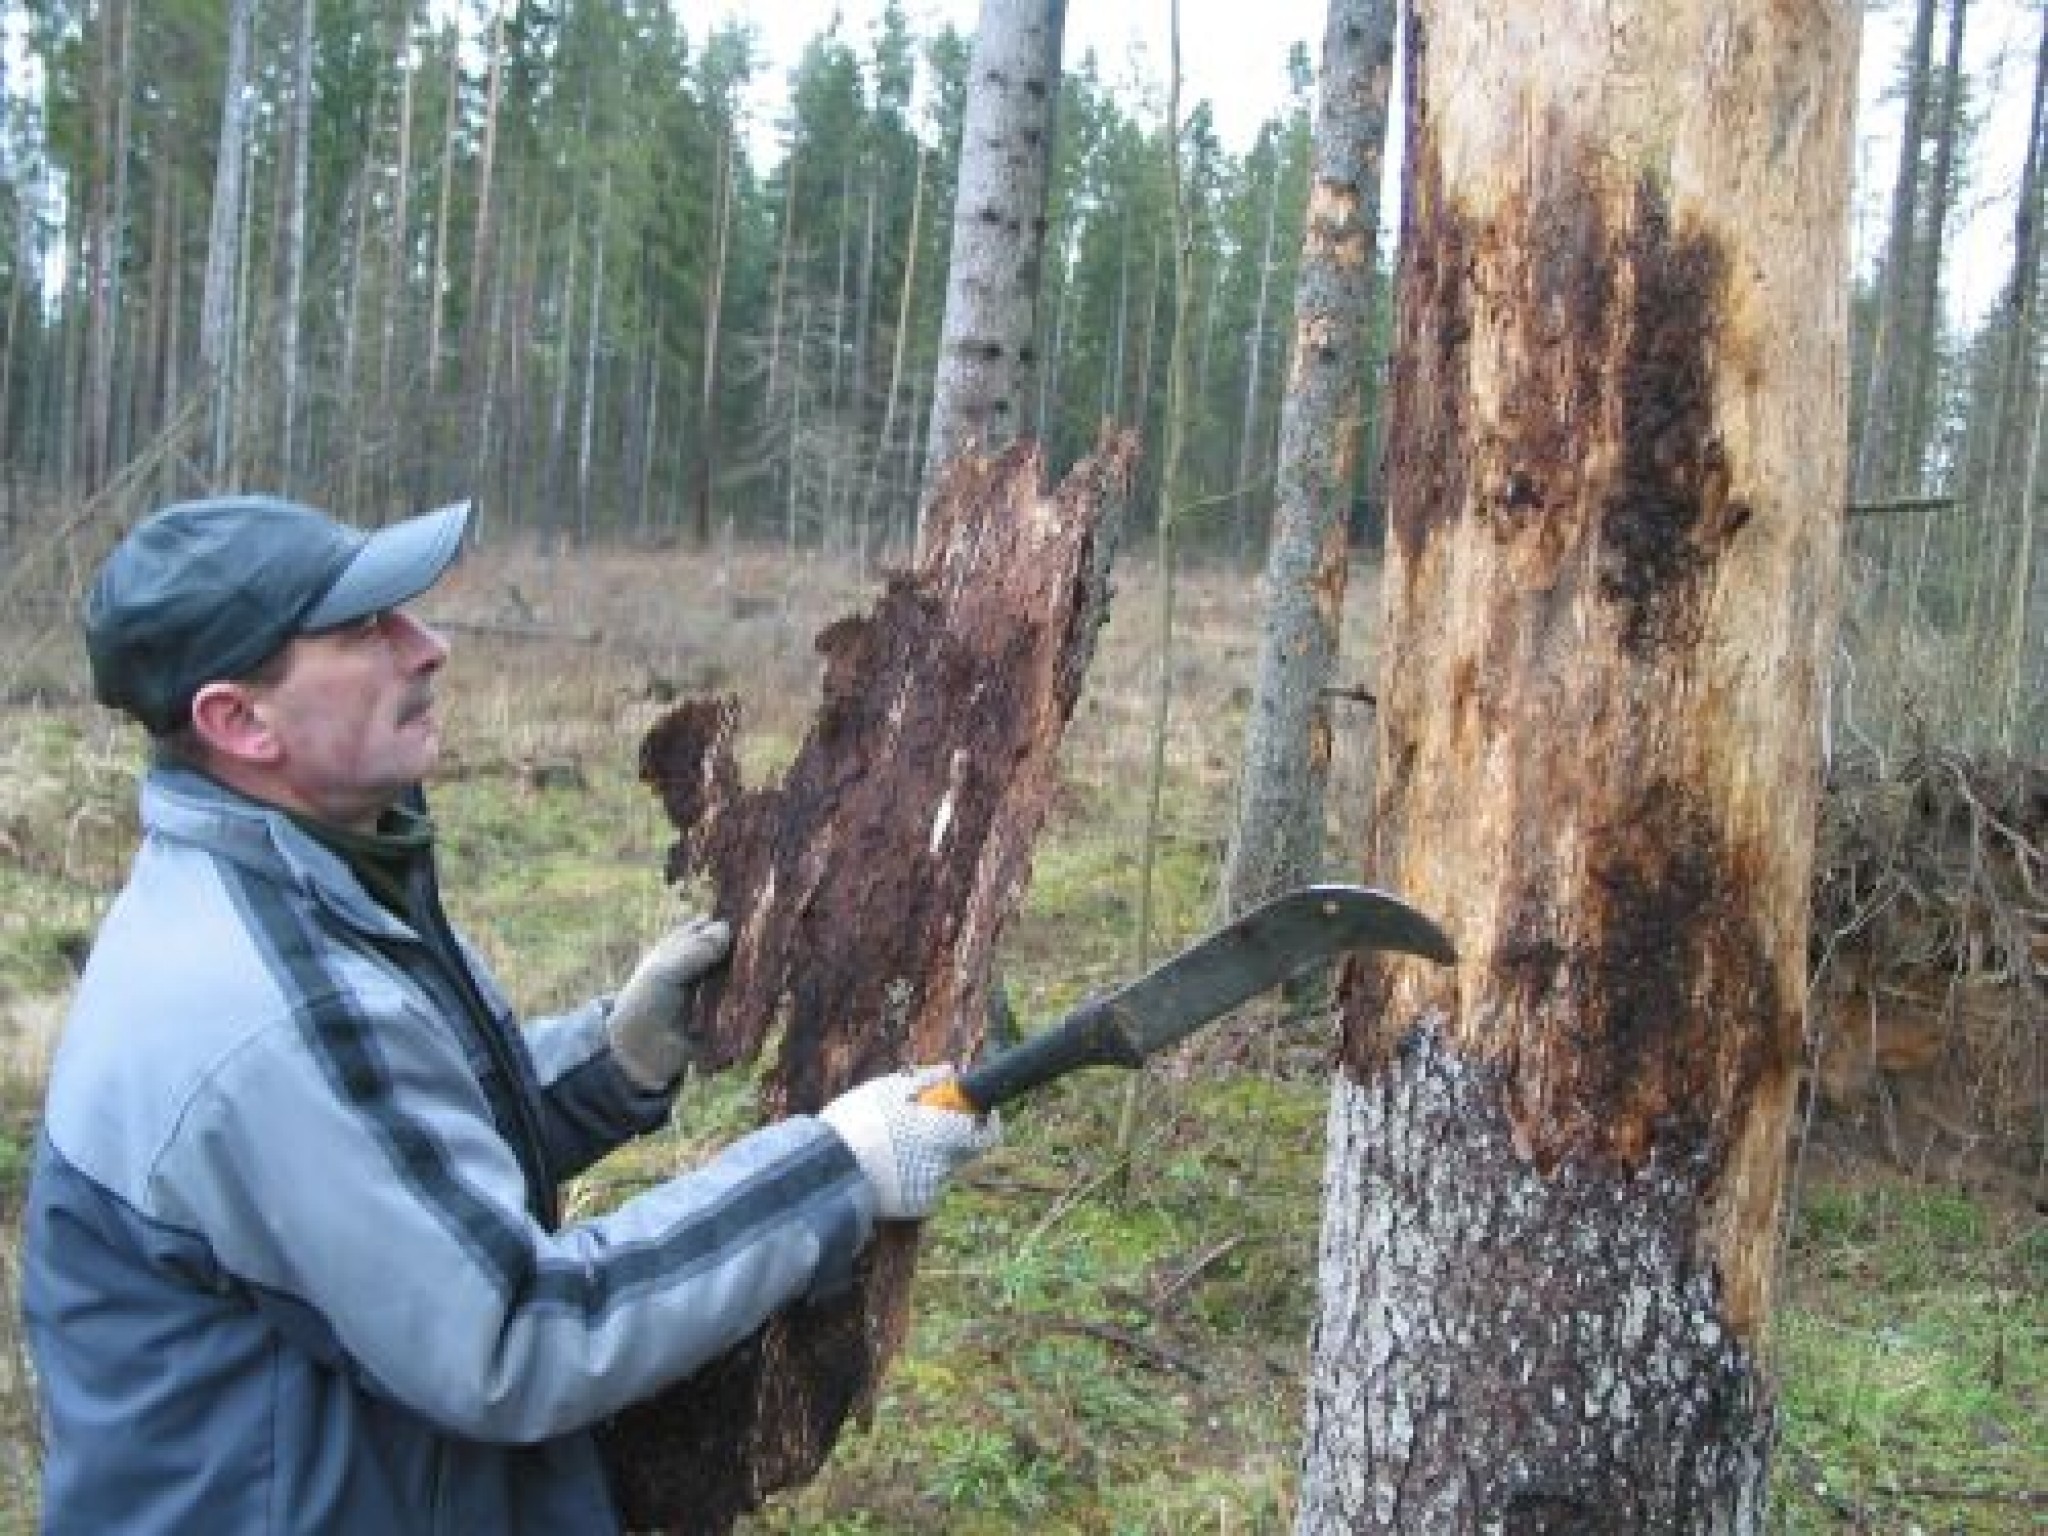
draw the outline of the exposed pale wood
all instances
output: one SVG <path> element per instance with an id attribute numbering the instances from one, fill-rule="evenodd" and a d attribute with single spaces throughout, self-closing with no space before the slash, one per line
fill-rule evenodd
<path id="1" fill-rule="evenodd" d="M 1832 625 L 1845 488 L 1846 214 L 1857 14 L 1851 0 L 1628 0 L 1610 5 L 1417 3 L 1389 464 L 1378 788 L 1367 870 L 1443 920 L 1461 954 L 1455 969 L 1382 958 L 1353 967 L 1344 987 L 1299 1531 L 1760 1531 L 1772 1417 L 1762 1361 L 1787 1124 L 1800 1057 L 1822 669 Z"/>

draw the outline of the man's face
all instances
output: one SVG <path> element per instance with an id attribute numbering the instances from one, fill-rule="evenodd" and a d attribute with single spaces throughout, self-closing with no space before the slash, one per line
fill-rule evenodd
<path id="1" fill-rule="evenodd" d="M 279 745 L 272 798 L 332 824 L 368 829 L 403 792 L 426 777 L 438 758 L 440 739 L 433 694 L 434 677 L 449 656 L 446 642 L 433 630 L 401 609 L 391 609 L 336 630 L 297 637 L 288 646 L 282 676 L 259 691 L 259 709 Z"/>

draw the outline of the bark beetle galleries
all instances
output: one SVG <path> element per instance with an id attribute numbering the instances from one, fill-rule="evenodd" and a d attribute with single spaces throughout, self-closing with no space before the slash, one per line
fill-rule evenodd
<path id="1" fill-rule="evenodd" d="M 1747 515 L 1725 516 L 1730 467 L 1715 425 L 1712 391 L 1719 326 L 1726 301 L 1726 257 L 1706 235 L 1674 235 L 1664 194 L 1648 177 L 1637 185 L 1633 222 L 1621 247 L 1633 288 L 1617 371 L 1621 461 L 1601 519 L 1600 592 L 1621 610 L 1620 635 L 1624 647 L 1640 657 L 1699 639 L 1703 577 L 1721 542 Z"/>
<path id="2" fill-rule="evenodd" d="M 1396 394 L 1389 446 L 1393 534 L 1407 563 L 1415 563 L 1433 528 L 1453 522 L 1468 509 L 1475 471 L 1488 479 L 1481 512 L 1505 539 L 1536 529 L 1553 545 L 1572 536 L 1559 520 L 1597 519 L 1598 593 L 1615 611 L 1619 643 L 1642 659 L 1699 639 L 1705 576 L 1728 542 L 1749 520 L 1749 507 L 1730 495 L 1735 470 L 1715 420 L 1712 386 L 1727 291 L 1727 259 L 1719 244 L 1705 234 L 1677 232 L 1662 188 L 1645 176 L 1622 213 L 1612 212 L 1599 195 L 1598 161 L 1570 151 L 1543 159 L 1546 179 L 1475 227 L 1442 186 L 1426 129 L 1412 186 L 1402 313 L 1415 317 L 1396 355 L 1421 378 Z M 1467 419 L 1476 332 L 1501 327 L 1483 342 L 1513 377 L 1503 399 L 1502 439 L 1489 445 L 1472 440 Z M 1612 422 L 1614 464 L 1603 486 L 1588 486 L 1587 422 Z M 1510 292 L 1480 293 L 1474 279 L 1482 264 L 1491 272 L 1520 266 Z M 1525 263 L 1479 262 L 1494 245 L 1529 253 Z"/>
<path id="3" fill-rule="evenodd" d="M 1559 891 L 1552 870 L 1527 873 L 1495 955 L 1500 1017 L 1516 1041 L 1509 1104 L 1520 1142 L 1542 1166 L 1574 1153 L 1637 1164 L 1653 1151 L 1719 1168 L 1736 1127 L 1733 1121 L 1764 1076 L 1788 1070 L 1796 1054 L 1798 1020 L 1788 1009 L 1764 918 L 1756 863 L 1730 851 L 1696 801 L 1679 784 L 1655 781 L 1598 836 L 1582 890 Z"/>
<path id="4" fill-rule="evenodd" d="M 1465 406 L 1470 387 L 1468 349 L 1472 334 L 1469 234 L 1446 198 L 1427 127 L 1417 132 L 1417 165 L 1406 196 L 1412 201 L 1403 225 L 1407 250 L 1400 277 L 1399 328 L 1387 451 L 1390 531 L 1407 568 L 1414 569 L 1434 529 L 1451 525 L 1461 513 L 1467 493 Z"/>

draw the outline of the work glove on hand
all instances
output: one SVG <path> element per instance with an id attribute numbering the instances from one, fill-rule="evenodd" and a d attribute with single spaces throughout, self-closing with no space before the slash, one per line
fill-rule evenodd
<path id="1" fill-rule="evenodd" d="M 846 1143 L 876 1196 L 878 1218 L 893 1220 L 922 1220 L 931 1213 L 949 1177 L 962 1165 L 992 1148 L 1000 1139 L 1000 1120 L 992 1113 L 976 1116 L 918 1104 L 918 1092 L 953 1075 L 949 1067 L 929 1067 L 886 1075 L 861 1084 L 826 1104 L 819 1115 Z"/>
<path id="2" fill-rule="evenodd" d="M 694 1058 L 697 1046 L 691 1031 L 695 1022 L 690 994 L 694 984 L 724 961 L 730 946 L 729 925 L 707 917 L 693 916 L 680 923 L 646 952 L 616 998 L 606 1024 L 613 1052 L 628 1076 L 641 1087 L 652 1091 L 668 1086 Z"/>

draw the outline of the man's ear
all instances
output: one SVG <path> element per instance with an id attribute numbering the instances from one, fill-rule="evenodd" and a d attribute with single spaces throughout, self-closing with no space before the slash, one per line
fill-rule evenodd
<path id="1" fill-rule="evenodd" d="M 253 690 L 246 684 L 230 681 L 217 681 L 204 684 L 192 700 L 191 715 L 194 731 L 210 750 L 231 761 L 252 764 L 273 764 L 281 754 L 282 744 L 269 723 Z"/>

